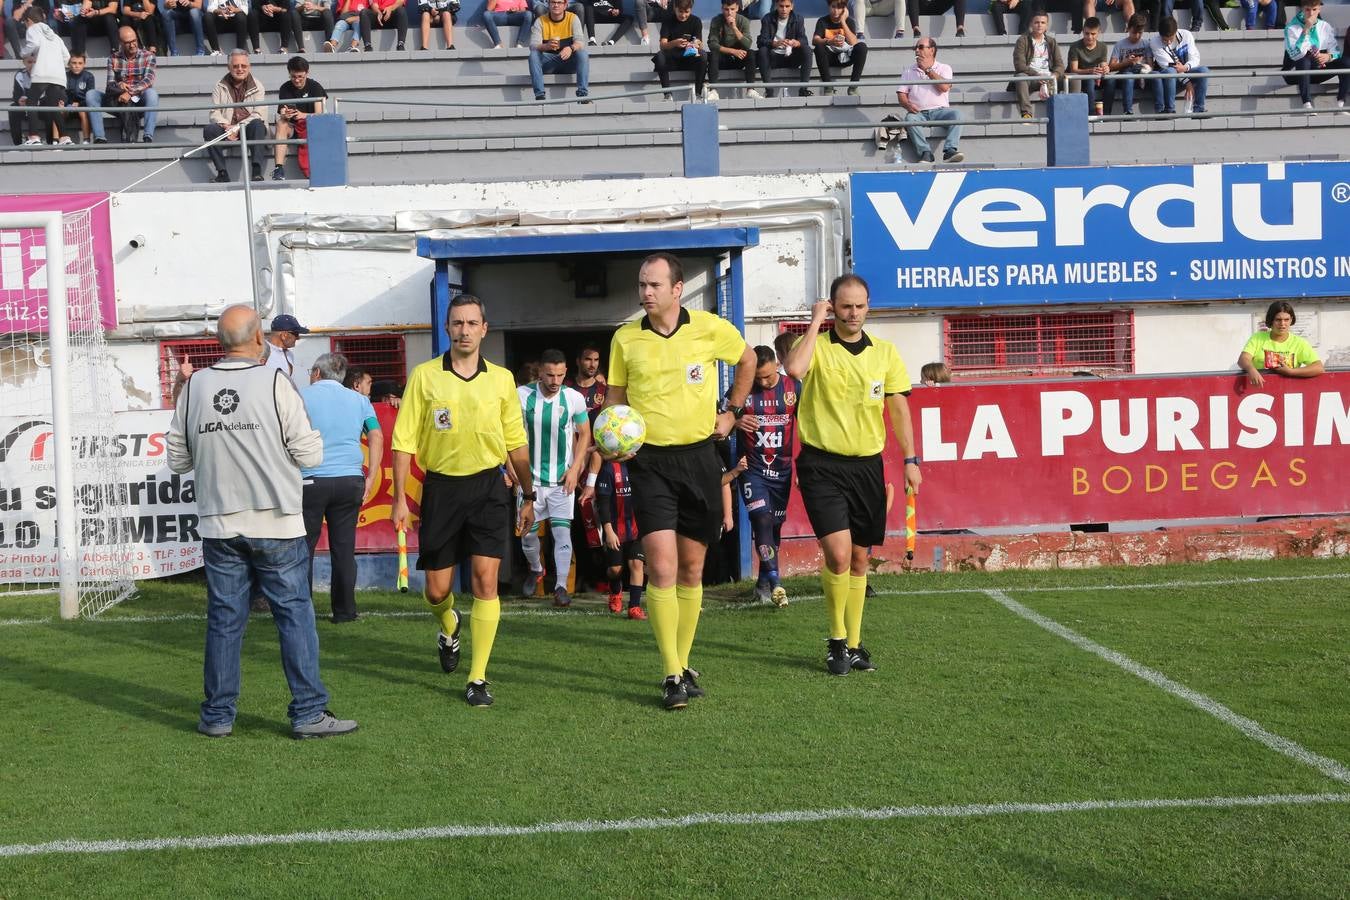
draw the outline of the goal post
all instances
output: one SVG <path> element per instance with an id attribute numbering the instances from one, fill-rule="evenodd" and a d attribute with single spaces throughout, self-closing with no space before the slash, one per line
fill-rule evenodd
<path id="1" fill-rule="evenodd" d="M 1 521 L 0 546 L 13 553 L 0 584 L 0 596 L 56 592 L 62 619 L 96 615 L 134 592 L 128 548 L 121 526 L 127 500 L 120 465 L 100 438 L 116 433 L 113 365 L 107 344 L 96 279 L 90 214 L 88 209 L 70 212 L 52 211 L 0 212 L 0 335 L 4 356 L 0 363 L 0 420 L 5 423 L 0 509 L 21 511 Z"/>

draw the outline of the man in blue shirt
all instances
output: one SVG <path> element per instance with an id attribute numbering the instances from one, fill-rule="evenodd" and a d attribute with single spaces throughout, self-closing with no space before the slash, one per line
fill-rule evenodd
<path id="1" fill-rule="evenodd" d="M 301 393 L 312 424 L 323 437 L 323 461 L 319 465 L 302 469 L 304 523 L 310 551 L 312 584 L 313 555 L 323 524 L 327 520 L 331 573 L 331 606 L 333 623 L 354 621 L 357 617 L 354 594 L 356 575 L 355 548 L 356 527 L 360 510 L 379 482 L 384 439 L 369 398 L 342 385 L 347 369 L 347 360 L 340 354 L 327 353 L 317 357 L 310 373 L 310 385 Z M 369 451 L 369 474 L 363 475 L 362 433 L 366 434 Z"/>

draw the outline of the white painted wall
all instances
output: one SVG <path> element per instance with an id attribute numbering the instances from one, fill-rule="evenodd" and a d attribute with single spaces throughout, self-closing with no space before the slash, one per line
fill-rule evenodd
<path id="1" fill-rule="evenodd" d="M 761 244 L 744 255 L 749 340 L 771 344 L 779 320 L 802 320 L 828 280 L 840 272 L 841 249 L 833 236 L 847 219 L 847 177 L 839 174 L 750 178 L 670 179 L 261 190 L 254 193 L 255 221 L 276 215 L 303 216 L 395 217 L 401 234 L 415 235 L 415 214 L 490 215 L 502 222 L 569 221 L 578 230 L 616 210 L 642 211 L 628 227 L 760 225 Z M 112 201 L 112 224 L 119 306 L 125 323 L 133 306 L 221 305 L 251 300 L 241 192 L 147 192 L 124 195 Z M 432 264 L 412 252 L 347 248 L 295 250 L 293 313 L 308 327 L 338 330 L 361 327 L 426 328 Z M 533 261 L 471 269 L 468 287 L 488 300 L 491 331 L 486 347 L 489 358 L 503 359 L 503 330 L 607 327 L 635 315 L 635 260 L 617 260 L 608 270 L 608 297 L 575 300 L 565 264 Z M 1135 305 L 1137 371 L 1142 374 L 1235 370 L 1234 361 L 1266 303 Z M 924 362 L 942 359 L 941 314 L 876 313 L 874 332 L 896 342 L 914 375 Z M 157 341 L 119 342 L 116 351 L 128 409 L 159 404 Z M 1350 311 L 1333 302 L 1296 303 L 1301 313 L 1317 312 L 1314 343 L 1331 363 L 1350 364 Z M 694 270 L 687 281 L 687 305 L 713 309 L 712 273 Z M 329 348 L 328 334 L 303 338 L 295 351 L 302 367 Z M 430 334 L 414 329 L 405 338 L 410 366 L 430 355 Z M 513 224 L 475 230 L 474 234 L 504 234 L 519 226 Z M 127 243 L 133 235 L 145 236 L 146 245 L 133 251 Z M 718 215 L 708 213 L 709 204 L 736 208 Z M 269 232 L 274 256 L 277 240 L 288 228 Z M 318 232 L 335 238 L 340 228 Z"/>

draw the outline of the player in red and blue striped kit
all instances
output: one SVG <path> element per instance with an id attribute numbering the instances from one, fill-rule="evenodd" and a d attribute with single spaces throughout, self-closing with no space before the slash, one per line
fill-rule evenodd
<path id="1" fill-rule="evenodd" d="M 627 609 L 628 619 L 646 619 L 641 603 L 645 585 L 644 558 L 635 516 L 631 483 L 628 478 L 627 463 L 607 460 L 601 463 L 596 482 L 594 506 L 597 520 L 602 530 L 602 545 L 610 582 L 609 605 L 612 613 L 623 613 L 622 596 L 620 590 L 626 564 L 629 595 Z"/>
<path id="2" fill-rule="evenodd" d="M 742 494 L 750 521 L 754 543 L 760 563 L 755 595 L 759 600 L 770 600 L 779 607 L 787 606 L 787 594 L 779 582 L 778 549 L 791 491 L 793 447 L 798 403 L 801 387 L 798 381 L 780 373 L 775 352 L 769 346 L 759 346 L 755 348 L 757 366 L 754 383 L 737 426 L 744 471 L 740 478 Z"/>

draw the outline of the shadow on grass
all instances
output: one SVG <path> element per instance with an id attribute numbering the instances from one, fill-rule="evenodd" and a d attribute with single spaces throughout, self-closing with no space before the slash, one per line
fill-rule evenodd
<path id="1" fill-rule="evenodd" d="M 1019 869 L 1035 879 L 1036 883 L 1048 888 L 1053 885 L 1074 893 L 1082 893 L 1089 896 L 1107 896 L 1119 898 L 1151 898 L 1172 896 L 1174 888 L 1162 882 L 1153 882 L 1145 879 L 1142 872 L 1135 871 L 1127 878 L 1122 873 L 1106 871 L 1083 863 L 1073 863 L 1062 857 L 1055 858 L 1036 856 L 1026 852 L 1009 852 L 1002 855 L 1009 870 Z"/>

